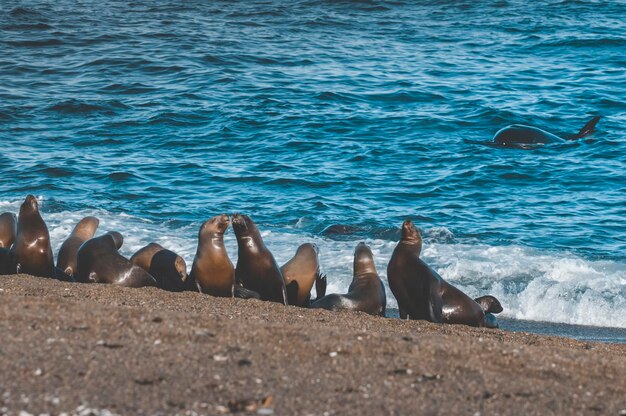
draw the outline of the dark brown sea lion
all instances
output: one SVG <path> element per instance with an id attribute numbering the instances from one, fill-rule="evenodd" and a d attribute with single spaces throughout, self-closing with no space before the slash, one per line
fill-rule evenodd
<path id="1" fill-rule="evenodd" d="M 24 273 L 42 277 L 55 278 L 55 269 L 49 234 L 47 227 L 39 212 L 38 202 L 34 196 L 28 195 L 20 208 L 18 219 L 16 237 L 10 250 L 12 256 L 15 263 L 15 273 Z"/>
<path id="2" fill-rule="evenodd" d="M 410 220 L 403 222 L 402 237 L 395 249 L 388 265 L 387 274 L 390 287 L 397 300 L 401 318 L 420 319 L 440 323 L 461 324 L 473 326 L 494 326 L 494 321 L 485 319 L 485 312 L 479 304 L 455 287 L 447 282 L 419 258 L 422 242 L 418 232 Z"/>
<path id="3" fill-rule="evenodd" d="M 190 278 L 195 282 L 200 292 L 214 296 L 227 297 L 233 297 L 235 286 L 235 269 L 227 253 L 224 243 L 223 237 L 230 223 L 229 217 L 225 214 L 221 214 L 210 219 L 203 223 L 198 234 L 198 243 L 196 253 L 190 274 Z"/>
<path id="4" fill-rule="evenodd" d="M 187 267 L 183 258 L 158 244 L 153 242 L 139 250 L 132 256 L 130 260 L 133 264 L 142 268 L 157 280 L 157 287 L 168 291 L 179 292 L 184 290 L 184 283 L 187 278 Z"/>
<path id="5" fill-rule="evenodd" d="M 238 244 L 238 259 L 235 272 L 236 280 L 242 283 L 243 287 L 259 294 L 262 300 L 271 301 L 287 304 L 287 298 L 284 280 L 281 272 L 271 252 L 267 249 L 255 224 L 247 215 L 235 214 L 232 221 Z"/>
<path id="6" fill-rule="evenodd" d="M 376 270 L 372 253 L 370 248 L 364 243 L 359 243 L 355 249 L 353 271 L 353 279 L 349 287 L 347 294 L 329 294 L 317 300 L 311 304 L 311 308 L 321 308 L 335 311 L 338 310 L 348 310 L 361 311 L 373 315 L 384 316 L 386 307 L 386 296 L 384 286 Z"/>
<path id="7" fill-rule="evenodd" d="M 140 267 L 134 265 L 127 259 L 120 254 L 117 247 L 121 240 L 121 234 L 117 233 L 108 233 L 101 236 L 93 238 L 82 244 L 78 251 L 77 258 L 77 269 L 76 280 L 85 283 L 106 283 L 132 287 L 155 286 L 158 284 L 153 276 Z"/>
<path id="8" fill-rule="evenodd" d="M 12 245 L 17 233 L 17 218 L 15 214 L 7 212 L 0 215 L 0 248 L 4 248 L 8 250 Z"/>
<path id="9" fill-rule="evenodd" d="M 294 257 L 281 267 L 281 271 L 285 282 L 288 298 L 289 305 L 305 307 L 309 306 L 311 290 L 317 279 L 321 278 L 319 268 L 319 259 L 318 257 L 319 251 L 316 244 L 306 243 L 299 246 Z"/>
<path id="10" fill-rule="evenodd" d="M 72 232 L 62 245 L 58 252 L 57 261 L 57 268 L 61 270 L 68 275 L 74 276 L 76 272 L 76 259 L 78 250 L 83 243 L 93 237 L 99 225 L 99 220 L 91 215 L 82 219 L 74 228 Z"/>

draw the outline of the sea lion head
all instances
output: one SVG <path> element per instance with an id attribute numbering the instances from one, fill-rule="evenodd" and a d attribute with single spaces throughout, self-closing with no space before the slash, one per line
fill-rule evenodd
<path id="1" fill-rule="evenodd" d="M 404 243 L 413 244 L 417 244 L 422 245 L 422 238 L 420 233 L 411 220 L 405 220 L 402 225 L 402 234 L 401 241 Z"/>
<path id="2" fill-rule="evenodd" d="M 80 220 L 78 224 L 74 228 L 72 234 L 81 238 L 85 240 L 89 239 L 93 237 L 99 225 L 99 221 L 98 218 L 91 216 L 87 216 Z"/>
<path id="3" fill-rule="evenodd" d="M 22 217 L 26 215 L 31 215 L 35 213 L 38 213 L 39 209 L 38 202 L 35 196 L 28 194 L 20 208 L 19 216 Z"/>
<path id="4" fill-rule="evenodd" d="M 111 231 L 104 234 L 110 236 L 116 248 L 116 250 L 119 250 L 123 244 L 124 239 L 121 233 L 115 231 Z"/>
<path id="5" fill-rule="evenodd" d="M 214 217 L 204 222 L 200 228 L 199 237 L 200 239 L 203 235 L 216 234 L 223 235 L 227 229 L 230 223 L 230 218 L 226 214 L 222 214 Z"/>
<path id="6" fill-rule="evenodd" d="M 376 268 L 374 263 L 373 254 L 369 246 L 363 242 L 362 242 L 357 245 L 354 254 L 354 274 L 369 273 L 377 273 Z"/>
<path id="7" fill-rule="evenodd" d="M 297 248 L 296 255 L 297 256 L 303 255 L 313 257 L 311 258 L 316 258 L 319 254 L 319 249 L 317 245 L 313 243 L 304 243 Z"/>
<path id="8" fill-rule="evenodd" d="M 256 230 L 256 226 L 252 219 L 248 216 L 237 213 L 233 215 L 232 220 L 233 229 L 236 235 L 239 236 L 252 235 Z"/>

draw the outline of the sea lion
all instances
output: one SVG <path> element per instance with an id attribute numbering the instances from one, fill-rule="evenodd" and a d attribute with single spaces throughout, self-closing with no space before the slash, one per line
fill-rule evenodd
<path id="1" fill-rule="evenodd" d="M 493 142 L 498 145 L 508 147 L 512 147 L 529 148 L 541 144 L 564 142 L 570 140 L 576 140 L 587 136 L 591 134 L 595 131 L 595 127 L 601 117 L 598 116 L 591 119 L 577 134 L 564 137 L 560 137 L 556 135 L 535 127 L 517 124 L 508 126 L 498 131 L 493 138 Z"/>
<path id="2" fill-rule="evenodd" d="M 117 246 L 120 242 L 121 233 L 111 232 L 98 237 L 93 238 L 82 244 L 77 253 L 77 266 L 76 281 L 84 283 L 106 283 L 132 287 L 155 286 L 158 284 L 153 276 L 140 267 L 134 265 L 126 258 L 119 254 Z"/>
<path id="3" fill-rule="evenodd" d="M 385 288 L 376 270 L 373 257 L 371 250 L 365 243 L 361 242 L 357 246 L 354 253 L 353 275 L 353 279 L 349 287 L 347 294 L 329 294 L 317 300 L 311 304 L 311 308 L 321 308 L 334 311 L 341 310 L 349 310 L 365 312 L 372 315 L 385 316 L 386 302 Z"/>
<path id="4" fill-rule="evenodd" d="M 278 302 L 287 305 L 287 298 L 285 284 L 282 274 L 272 254 L 265 245 L 256 224 L 247 215 L 235 214 L 231 220 L 238 244 L 238 259 L 235 271 L 236 280 L 242 283 L 243 287 L 259 294 L 262 300 Z"/>
<path id="5" fill-rule="evenodd" d="M 45 223 L 40 214 L 37 200 L 33 195 L 28 195 L 20 208 L 18 219 L 16 236 L 10 251 L 12 257 L 15 263 L 15 272 L 29 274 L 41 277 L 56 278 L 53 256 L 50 241 L 49 232 Z"/>
<path id="6" fill-rule="evenodd" d="M 76 259 L 78 250 L 83 243 L 93 237 L 99 225 L 99 221 L 96 217 L 88 216 L 79 221 L 70 235 L 64 242 L 60 248 L 57 257 L 57 268 L 61 270 L 69 276 L 74 276 L 76 272 Z"/>
<path id="7" fill-rule="evenodd" d="M 190 278 L 196 283 L 199 291 L 213 296 L 226 297 L 233 297 L 235 288 L 235 269 L 227 253 L 224 243 L 223 237 L 230 223 L 229 217 L 225 214 L 221 214 L 210 219 L 204 222 L 200 228 L 198 235 L 198 243 L 196 253 L 190 274 Z"/>
<path id="8" fill-rule="evenodd" d="M 140 267 L 154 277 L 157 283 L 157 287 L 168 291 L 179 292 L 185 289 L 184 283 L 187 278 L 187 267 L 184 259 L 175 253 L 167 249 L 156 243 L 152 242 L 135 253 L 130 259 L 133 264 Z"/>
<path id="9" fill-rule="evenodd" d="M 17 233 L 17 218 L 15 214 L 7 212 L 0 215 L 0 248 L 4 248 L 8 250 L 12 245 L 14 240 Z"/>
<path id="10" fill-rule="evenodd" d="M 319 252 L 318 247 L 314 244 L 306 243 L 299 246 L 294 257 L 282 266 L 281 270 L 285 283 L 288 299 L 288 304 L 297 306 L 306 307 L 310 305 L 310 300 L 311 290 L 316 280 L 321 278 L 319 268 Z"/>
<path id="11" fill-rule="evenodd" d="M 447 282 L 418 257 L 421 251 L 422 241 L 417 230 L 411 221 L 407 220 L 402 225 L 402 238 L 396 247 L 388 264 L 387 273 L 389 285 L 398 303 L 401 318 L 420 319 L 438 323 L 463 324 L 473 326 L 489 326 L 498 325 L 493 321 L 485 319 L 485 312 L 482 306 L 455 287 Z"/>

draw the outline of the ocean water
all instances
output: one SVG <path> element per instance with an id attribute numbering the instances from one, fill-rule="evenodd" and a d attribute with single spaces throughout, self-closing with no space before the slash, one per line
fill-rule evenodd
<path id="1" fill-rule="evenodd" d="M 124 2 L 32 0 L 8 4 L 0 12 L 0 211 L 16 211 L 27 193 L 39 196 L 56 252 L 74 225 L 84 214 L 101 217 L 101 231 L 118 230 L 127 237 L 122 252 L 128 255 L 153 240 L 181 254 L 191 268 L 200 223 L 218 213 L 245 212 L 255 219 L 279 263 L 289 260 L 299 243 L 314 242 L 320 247 L 323 272 L 328 274 L 329 292 L 346 290 L 351 279 L 353 249 L 360 240 L 371 244 L 379 271 L 386 284 L 386 266 L 405 218 L 412 218 L 425 234 L 424 259 L 445 278 L 473 296 L 491 293 L 502 301 L 506 322 L 534 321 L 626 329 L 626 58 L 625 1 L 392 1 L 134 1 Z M 557 134 L 576 133 L 594 114 L 603 116 L 593 137 L 526 150 L 485 146 L 498 129 L 513 123 L 531 124 Z M 233 262 L 238 254 L 231 229 L 225 239 Z M 388 307 L 397 306 L 389 290 Z"/>

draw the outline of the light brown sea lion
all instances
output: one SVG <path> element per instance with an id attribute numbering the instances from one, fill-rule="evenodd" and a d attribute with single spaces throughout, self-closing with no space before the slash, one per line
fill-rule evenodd
<path id="1" fill-rule="evenodd" d="M 0 248 L 4 248 L 8 250 L 12 245 L 17 233 L 17 218 L 15 214 L 7 212 L 0 215 Z"/>
<path id="2" fill-rule="evenodd" d="M 74 228 L 72 232 L 62 245 L 59 250 L 57 257 L 57 268 L 58 268 L 68 275 L 75 276 L 76 270 L 76 259 L 78 250 L 83 243 L 93 237 L 99 225 L 99 221 L 96 217 L 88 216 L 82 219 Z"/>
<path id="3" fill-rule="evenodd" d="M 257 292 L 262 300 L 271 301 L 287 304 L 285 284 L 282 274 L 272 254 L 265 245 L 258 229 L 253 221 L 247 215 L 235 214 L 232 221 L 238 244 L 238 259 L 236 269 L 236 279 L 243 284 L 244 288 Z"/>
<path id="4" fill-rule="evenodd" d="M 10 250 L 11 255 L 15 263 L 15 272 L 29 274 L 42 277 L 55 278 L 55 269 L 49 234 L 47 227 L 39 212 L 38 202 L 34 196 L 28 195 L 20 208 L 17 225 L 16 237 Z"/>
<path id="5" fill-rule="evenodd" d="M 294 257 L 282 266 L 281 270 L 285 283 L 289 305 L 305 307 L 310 306 L 310 296 L 311 290 L 316 280 L 321 277 L 319 270 L 319 251 L 317 245 L 310 243 L 306 243 L 299 246 Z"/>
<path id="6" fill-rule="evenodd" d="M 157 280 L 157 287 L 168 291 L 179 292 L 184 290 L 184 283 L 187 278 L 187 267 L 184 259 L 175 253 L 167 249 L 156 243 L 153 242 L 134 253 L 130 260 L 133 264 L 142 268 Z"/>
<path id="7" fill-rule="evenodd" d="M 196 283 L 199 291 L 213 296 L 228 297 L 233 297 L 235 292 L 235 269 L 227 253 L 224 243 L 223 237 L 230 223 L 229 217 L 225 214 L 221 214 L 210 219 L 204 222 L 200 228 L 198 235 L 198 243 L 196 253 L 190 274 L 190 278 Z"/>
<path id="8" fill-rule="evenodd" d="M 455 287 L 447 282 L 419 258 L 422 242 L 419 233 L 411 221 L 407 220 L 403 223 L 401 240 L 396 247 L 388 264 L 387 273 L 390 288 L 397 300 L 401 318 L 420 319 L 440 323 L 461 324 L 473 326 L 487 326 L 492 327 L 496 324 L 492 314 L 486 321 L 484 309 L 479 304 Z"/>
<path id="9" fill-rule="evenodd" d="M 329 294 L 317 300 L 311 304 L 311 308 L 321 308 L 335 311 L 340 310 L 352 310 L 365 312 L 372 315 L 385 316 L 386 302 L 385 288 L 377 272 L 371 250 L 364 242 L 358 244 L 354 252 L 353 279 L 349 287 L 347 294 Z"/>
<path id="10" fill-rule="evenodd" d="M 121 234 L 112 232 L 93 238 L 82 244 L 78 251 L 77 258 L 77 267 L 76 280 L 85 283 L 106 283 L 132 287 L 155 286 L 158 284 L 153 276 L 140 267 L 134 265 L 126 258 L 119 254 L 117 246 L 121 240 Z"/>

